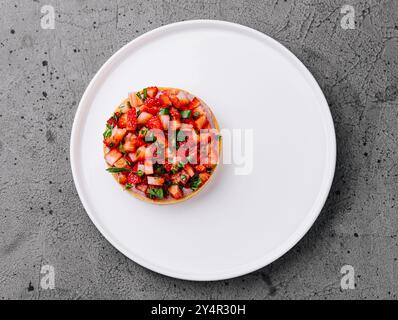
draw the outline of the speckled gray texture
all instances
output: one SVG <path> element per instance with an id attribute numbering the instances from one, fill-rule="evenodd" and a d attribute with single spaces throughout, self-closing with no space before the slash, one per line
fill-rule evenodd
<path id="1" fill-rule="evenodd" d="M 211 299 L 308 299 L 397 298 L 398 290 L 398 214 L 398 164 L 396 160 L 398 147 L 398 1 L 303 0 L 237 1 L 212 0 L 200 1 L 169 1 L 38 0 L 0 1 L 0 162 L 0 298 L 5 299 L 103 299 L 196 298 Z M 200 18 L 225 20 L 243 24 L 272 36 L 293 51 L 312 72 L 322 88 L 330 105 L 335 123 L 338 145 L 338 157 L 335 181 L 323 212 L 311 230 L 295 248 L 270 266 L 246 276 L 226 281 L 201 283 L 176 280 L 149 271 L 129 260 L 110 245 L 98 232 L 83 209 L 73 183 L 69 160 L 69 139 L 75 111 L 86 86 L 99 68 L 115 51 L 139 35 L 157 27 L 173 22 Z M 356 290 L 340 290 L 340 268 L 346 264 L 353 265 L 356 273 Z M 47 3 L 53 5 L 56 12 L 55 30 L 43 30 L 40 26 L 40 8 Z M 356 16 L 356 30 L 343 30 L 340 25 L 342 4 L 354 5 Z M 40 267 L 49 263 L 55 267 L 55 290 L 40 289 Z"/>

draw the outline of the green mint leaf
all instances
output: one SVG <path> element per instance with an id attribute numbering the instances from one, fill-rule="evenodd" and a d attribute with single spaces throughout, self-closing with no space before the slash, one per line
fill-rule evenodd
<path id="1" fill-rule="evenodd" d="M 185 133 L 181 130 L 177 133 L 177 141 L 180 142 L 185 142 L 186 138 L 186 137 Z"/>
<path id="2" fill-rule="evenodd" d="M 109 124 L 107 124 L 106 127 L 106 129 L 104 133 L 103 132 L 103 137 L 106 139 L 112 136 L 113 126 Z"/>
<path id="3" fill-rule="evenodd" d="M 142 170 L 138 170 L 137 173 L 138 176 L 141 177 L 145 174 L 144 173 Z"/>
<path id="4" fill-rule="evenodd" d="M 181 111 L 181 117 L 182 119 L 186 119 L 190 118 L 191 114 L 191 110 L 185 110 Z"/>
<path id="5" fill-rule="evenodd" d="M 163 189 L 159 188 L 150 188 L 148 191 L 148 195 L 153 199 L 163 199 L 164 197 Z"/>
<path id="6" fill-rule="evenodd" d="M 111 173 L 129 172 L 131 171 L 130 169 L 126 168 L 122 168 L 110 167 L 112 168 L 108 168 L 105 170 Z"/>
<path id="7" fill-rule="evenodd" d="M 197 190 L 200 186 L 202 182 L 199 176 L 200 175 L 195 175 L 192 179 L 191 185 L 191 189 L 193 190 Z"/>
<path id="8" fill-rule="evenodd" d="M 184 162 L 179 162 L 177 166 L 180 170 L 181 169 L 184 168 L 185 164 Z"/>
<path id="9" fill-rule="evenodd" d="M 161 108 L 159 112 L 159 115 L 169 115 L 169 109 L 167 108 Z"/>

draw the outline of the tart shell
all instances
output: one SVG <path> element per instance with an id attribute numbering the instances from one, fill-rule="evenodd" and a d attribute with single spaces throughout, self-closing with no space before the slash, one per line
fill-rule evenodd
<path id="1" fill-rule="evenodd" d="M 219 166 L 221 156 L 222 144 L 222 138 L 218 142 L 218 161 L 213 170 L 208 180 L 201 187 L 196 190 L 184 195 L 181 199 L 175 199 L 171 196 L 165 199 L 159 200 L 152 199 L 147 197 L 143 192 L 139 190 L 134 187 L 130 189 L 123 188 L 123 190 L 127 192 L 136 198 L 142 201 L 153 204 L 162 205 L 175 204 L 180 203 L 192 198 L 198 194 L 209 185 L 213 181 Z M 201 104 L 205 109 L 207 114 L 208 120 L 211 126 L 211 129 L 216 129 L 218 134 L 220 133 L 220 129 L 219 124 L 212 110 L 203 100 L 187 91 L 182 89 L 177 88 L 163 87 L 157 87 L 161 90 L 165 90 L 176 89 L 185 93 L 189 95 L 194 96 L 201 102 Z M 125 105 L 129 99 L 126 97 L 119 105 L 116 109 L 115 112 L 119 111 L 121 106 Z M 112 173 L 113 176 L 118 184 L 122 187 L 118 180 L 117 173 Z M 105 156 L 107 148 L 104 144 L 103 150 Z M 108 164 L 107 168 L 112 168 Z"/>

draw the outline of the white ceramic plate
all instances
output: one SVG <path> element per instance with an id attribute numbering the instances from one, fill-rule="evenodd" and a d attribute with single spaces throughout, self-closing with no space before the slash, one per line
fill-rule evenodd
<path id="1" fill-rule="evenodd" d="M 76 188 L 90 218 L 107 240 L 130 259 L 154 271 L 177 278 L 193 280 L 217 280 L 235 277 L 258 269 L 274 261 L 295 245 L 311 227 L 323 207 L 333 179 L 336 153 L 334 127 L 327 103 L 317 83 L 301 62 L 281 44 L 261 33 L 243 26 L 226 22 L 201 20 L 184 22 L 168 25 L 147 33 L 126 45 L 111 57 L 97 73 L 84 94 L 77 111 L 71 137 L 71 165 Z M 254 130 L 254 158 L 252 175 L 236 176 L 234 165 L 222 165 L 212 184 L 196 197 L 177 205 L 159 206 L 142 202 L 123 191 L 110 174 L 105 171 L 102 149 L 102 135 L 106 121 L 127 93 L 150 85 L 154 85 L 186 89 L 206 101 L 214 112 L 222 128 L 245 128 Z"/>

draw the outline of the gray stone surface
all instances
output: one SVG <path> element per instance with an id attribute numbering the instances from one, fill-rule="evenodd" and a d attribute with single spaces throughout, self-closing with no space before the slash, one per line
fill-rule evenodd
<path id="1" fill-rule="evenodd" d="M 0 162 L 0 298 L 5 299 L 74 299 L 113 298 L 123 299 L 176 298 L 307 299 L 397 298 L 398 290 L 397 186 L 398 180 L 397 146 L 398 138 L 398 1 L 303 0 L 241 1 L 236 0 L 174 1 L 36 0 L 0 1 Z M 149 271 L 129 260 L 110 245 L 99 233 L 86 215 L 73 184 L 69 160 L 69 139 L 75 111 L 86 86 L 99 68 L 117 49 L 147 31 L 172 22 L 200 18 L 226 20 L 243 24 L 268 34 L 284 44 L 298 56 L 315 76 L 327 97 L 334 118 L 338 143 L 338 158 L 335 180 L 327 203 L 320 217 L 310 231 L 298 245 L 275 263 L 249 275 L 226 281 L 201 283 L 176 280 Z M 345 263 L 355 267 L 356 290 L 340 290 L 340 269 Z M 53 5 L 56 12 L 55 30 L 43 30 L 40 26 L 40 8 L 47 3 Z M 43 264 L 53 264 L 56 273 L 54 290 L 40 289 L 40 269 Z M 356 30 L 344 30 L 340 24 L 342 6 L 345 2 L 355 7 Z"/>

